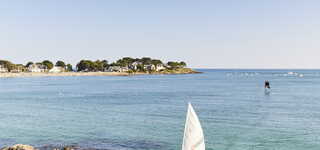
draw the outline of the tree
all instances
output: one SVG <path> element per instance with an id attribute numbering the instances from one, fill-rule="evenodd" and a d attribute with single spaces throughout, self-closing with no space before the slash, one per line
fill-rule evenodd
<path id="1" fill-rule="evenodd" d="M 182 61 L 179 63 L 181 67 L 186 67 L 188 65 L 184 62 Z"/>
<path id="2" fill-rule="evenodd" d="M 163 64 L 161 60 L 160 60 L 155 59 L 151 60 L 151 63 L 154 65 Z"/>
<path id="3" fill-rule="evenodd" d="M 135 61 L 135 59 L 128 57 L 124 57 L 124 58 L 117 60 L 116 63 L 117 64 L 120 66 L 125 67 L 127 67 Z"/>
<path id="4" fill-rule="evenodd" d="M 151 64 L 152 63 L 152 59 L 149 57 L 143 57 L 141 60 L 141 62 L 145 65 Z"/>
<path id="5" fill-rule="evenodd" d="M 106 60 L 101 60 L 103 61 L 97 60 L 95 63 L 94 61 L 95 65 L 95 70 L 98 71 L 105 71 L 105 70 L 108 66 L 108 61 Z"/>
<path id="6" fill-rule="evenodd" d="M 94 63 L 92 61 L 88 60 L 82 60 L 77 64 L 76 68 L 77 66 L 77 71 L 86 71 L 84 72 L 94 71 Z"/>
<path id="7" fill-rule="evenodd" d="M 0 65 L 1 65 L 5 68 L 7 68 L 9 72 L 14 68 L 14 64 L 9 61 L 5 60 L 0 60 Z"/>
<path id="8" fill-rule="evenodd" d="M 168 65 L 169 66 L 173 69 L 181 68 L 185 66 L 183 65 L 187 65 L 183 62 L 176 62 L 170 61 L 167 63 Z"/>
<path id="9" fill-rule="evenodd" d="M 48 60 L 44 60 L 42 63 L 43 65 L 47 67 L 48 70 L 49 68 L 49 70 L 53 68 L 54 66 L 52 62 Z"/>
<path id="10" fill-rule="evenodd" d="M 24 66 L 29 67 L 31 65 L 35 64 L 34 63 L 30 61 L 31 62 L 29 62 Z"/>
<path id="11" fill-rule="evenodd" d="M 66 67 L 66 64 L 62 61 L 57 61 L 55 65 L 56 66 L 64 68 Z"/>
<path id="12" fill-rule="evenodd" d="M 27 71 L 26 67 L 24 65 L 20 64 L 12 64 L 12 68 L 11 72 L 20 73 L 18 72 L 23 72 Z"/>
<path id="13" fill-rule="evenodd" d="M 99 60 L 95 60 L 97 61 L 93 62 L 93 67 L 94 71 L 103 71 L 105 69 L 104 66 L 103 62 Z"/>
<path id="14" fill-rule="evenodd" d="M 137 64 L 137 70 L 142 72 L 146 72 L 146 71 L 143 65 L 139 64 L 138 66 Z"/>
<path id="15" fill-rule="evenodd" d="M 71 64 L 67 64 L 66 69 L 66 71 L 71 72 L 73 71 L 72 65 Z"/>
<path id="16" fill-rule="evenodd" d="M 118 64 L 114 62 L 110 64 L 108 65 L 110 66 L 118 66 Z"/>
<path id="17" fill-rule="evenodd" d="M 108 65 L 108 61 L 106 60 L 102 60 L 102 62 L 101 62 L 104 68 L 106 68 L 110 65 Z"/>

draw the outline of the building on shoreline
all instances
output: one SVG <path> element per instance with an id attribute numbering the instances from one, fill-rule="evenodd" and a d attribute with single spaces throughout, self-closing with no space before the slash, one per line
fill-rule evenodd
<path id="1" fill-rule="evenodd" d="M 11 68 L 10 72 L 13 73 L 20 73 L 25 71 L 26 69 L 24 65 L 20 64 L 16 65 L 13 65 L 15 66 Z"/>
<path id="2" fill-rule="evenodd" d="M 47 72 L 47 70 L 48 70 L 46 66 L 42 64 L 33 64 L 31 65 L 27 68 L 28 72 L 36 72 L 34 73 L 41 72 Z"/>
<path id="3" fill-rule="evenodd" d="M 109 64 L 107 60 L 101 60 L 103 61 L 98 60 L 94 61 L 88 60 L 81 60 L 76 66 L 75 72 L 122 72 L 133 73 L 137 72 L 146 73 L 165 72 L 186 67 L 186 63 L 182 62 L 176 62 L 172 61 L 164 64 L 161 60 L 148 58 L 150 57 L 136 58 L 125 57 Z M 43 72 L 48 73 L 53 73 L 70 72 L 74 71 L 71 64 L 65 65 L 64 61 L 57 61 L 55 66 L 51 61 L 47 60 L 40 62 L 34 63 L 30 60 L 26 65 L 20 64 L 14 64 L 9 61 L 5 60 L 0 60 L 0 73 L 7 72 L 18 73 L 22 72 L 41 73 Z"/>
<path id="4" fill-rule="evenodd" d="M 144 64 L 142 62 L 136 61 L 130 64 L 129 65 L 129 69 L 134 70 L 138 70 L 138 66 L 142 66 Z"/>
<path id="5" fill-rule="evenodd" d="M 151 71 L 155 71 L 156 70 L 156 66 L 152 64 L 150 64 L 142 66 L 144 67 L 144 70 Z"/>
<path id="6" fill-rule="evenodd" d="M 7 69 L 4 65 L 0 65 L 0 73 L 4 73 L 8 72 L 8 67 Z"/>
<path id="7" fill-rule="evenodd" d="M 54 66 L 53 68 L 49 70 L 49 73 L 58 73 L 65 72 L 66 69 L 62 67 L 58 66 Z"/>
<path id="8" fill-rule="evenodd" d="M 164 65 L 162 64 L 157 64 L 156 67 L 156 71 L 161 71 L 166 69 Z"/>
<path id="9" fill-rule="evenodd" d="M 114 66 L 109 66 L 107 70 L 107 72 L 128 72 L 129 70 L 129 68 L 128 67 Z"/>

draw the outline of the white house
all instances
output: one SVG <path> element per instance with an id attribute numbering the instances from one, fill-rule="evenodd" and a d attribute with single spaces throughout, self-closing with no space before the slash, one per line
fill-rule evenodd
<path id="1" fill-rule="evenodd" d="M 157 64 L 156 67 L 156 71 L 160 71 L 165 69 L 165 66 L 162 64 Z"/>
<path id="2" fill-rule="evenodd" d="M 119 71 L 121 67 L 119 66 L 110 66 L 107 70 L 107 72 L 121 72 Z"/>
<path id="3" fill-rule="evenodd" d="M 142 62 L 136 61 L 134 62 L 133 63 L 129 65 L 129 68 L 133 70 L 137 70 L 139 65 L 142 65 Z"/>
<path id="4" fill-rule="evenodd" d="M 121 72 L 128 72 L 129 70 L 129 68 L 127 67 L 121 67 L 120 73 Z"/>
<path id="5" fill-rule="evenodd" d="M 110 72 L 125 72 L 129 71 L 129 68 L 128 67 L 114 66 L 110 66 L 107 71 Z"/>
<path id="6" fill-rule="evenodd" d="M 4 73 L 9 71 L 8 70 L 4 65 L 0 65 L 0 73 Z"/>
<path id="7" fill-rule="evenodd" d="M 47 71 L 47 67 L 43 65 L 39 64 L 31 64 L 33 65 L 29 65 L 28 70 L 30 72 L 46 72 Z"/>
<path id="8" fill-rule="evenodd" d="M 152 64 L 148 64 L 150 65 L 144 65 L 144 69 L 148 71 L 151 71 L 156 70 L 156 66 Z"/>
<path id="9" fill-rule="evenodd" d="M 54 66 L 53 68 L 48 71 L 51 73 L 60 73 L 65 71 L 66 70 L 62 67 L 58 66 Z"/>

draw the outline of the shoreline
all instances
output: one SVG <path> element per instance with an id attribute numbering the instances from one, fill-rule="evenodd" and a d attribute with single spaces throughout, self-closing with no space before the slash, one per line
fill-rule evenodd
<path id="1" fill-rule="evenodd" d="M 191 69 L 187 68 L 184 68 L 180 70 L 173 70 L 170 72 L 166 71 L 160 72 L 150 72 L 152 73 L 140 72 L 131 73 L 123 72 L 67 72 L 55 73 L 43 72 L 39 73 L 31 72 L 11 73 L 0 73 L 0 78 L 8 78 L 27 77 L 57 77 L 62 76 L 60 77 L 67 76 L 125 76 L 144 75 L 164 75 L 177 74 L 175 75 L 182 74 L 190 74 L 203 73 L 201 72 L 195 71 Z"/>

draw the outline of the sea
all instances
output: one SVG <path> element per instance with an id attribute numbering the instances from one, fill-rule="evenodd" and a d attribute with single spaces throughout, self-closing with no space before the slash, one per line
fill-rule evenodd
<path id="1" fill-rule="evenodd" d="M 238 69 L 196 69 L 202 74 L 116 76 L 46 77 L 0 78 L 0 147 L 8 146 L 19 143 L 31 145 L 41 149 L 71 145 L 80 149 L 123 150 L 179 150 L 181 148 L 188 101 L 192 104 L 198 116 L 203 128 L 205 138 L 206 150 L 320 150 L 320 70 L 264 70 L 256 69 L 252 70 Z M 264 85 L 265 80 L 270 81 L 271 91 L 265 91 Z"/>

